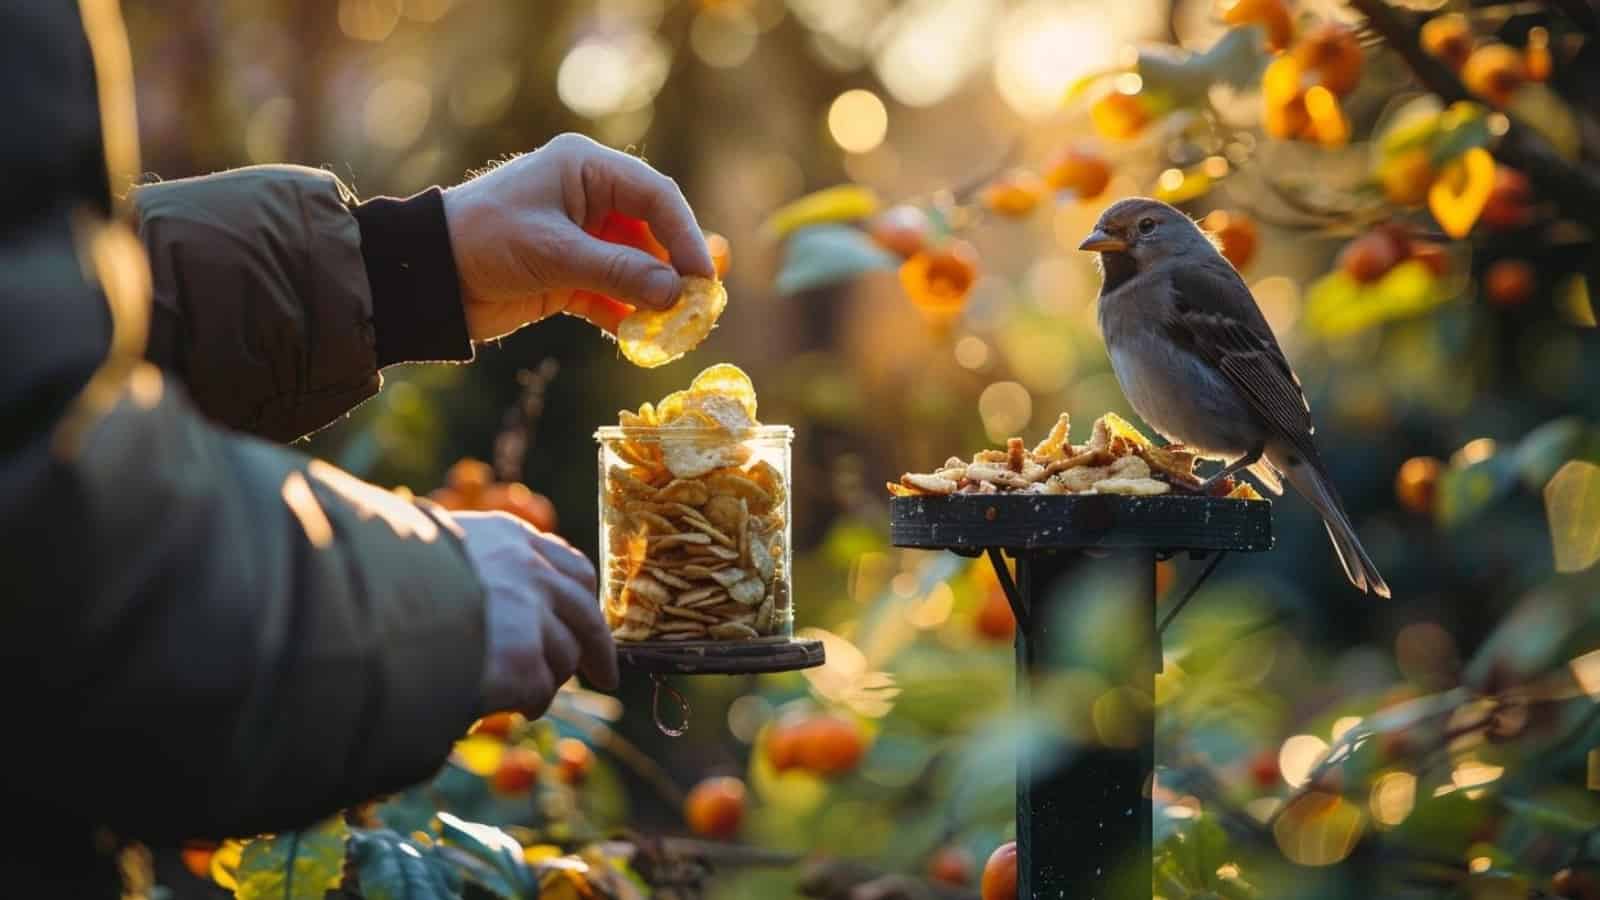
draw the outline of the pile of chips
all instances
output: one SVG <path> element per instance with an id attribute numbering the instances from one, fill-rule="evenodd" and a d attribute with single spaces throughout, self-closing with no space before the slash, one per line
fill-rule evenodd
<path id="1" fill-rule="evenodd" d="M 1029 494 L 1116 494 L 1150 496 L 1175 492 L 1197 494 L 1204 481 L 1193 472 L 1198 454 L 1179 445 L 1157 446 L 1123 418 L 1109 412 L 1095 422 L 1088 443 L 1076 447 L 1069 442 L 1070 417 L 1063 412 L 1047 437 L 1029 451 L 1021 437 L 1009 438 L 1007 449 L 981 450 L 969 462 L 953 456 L 934 473 L 905 473 L 898 483 L 888 483 L 888 491 L 897 496 L 1016 493 Z M 1259 501 L 1262 497 L 1247 483 L 1226 477 L 1210 488 L 1211 495 Z"/>
<path id="2" fill-rule="evenodd" d="M 627 359 L 641 367 L 654 368 L 675 361 L 699 345 L 714 328 L 727 303 L 727 295 L 721 281 L 688 275 L 682 279 L 683 289 L 674 306 L 661 310 L 638 308 L 621 321 L 617 334 L 620 350 Z"/>
<path id="3" fill-rule="evenodd" d="M 747 640 L 790 633 L 792 617 L 788 571 L 788 490 L 784 448 L 787 439 L 760 435 L 755 392 L 747 375 L 735 366 L 723 364 L 702 371 L 687 388 L 637 410 L 619 412 L 620 438 L 603 438 L 602 541 L 606 551 L 602 597 L 607 623 L 618 641 Z"/>

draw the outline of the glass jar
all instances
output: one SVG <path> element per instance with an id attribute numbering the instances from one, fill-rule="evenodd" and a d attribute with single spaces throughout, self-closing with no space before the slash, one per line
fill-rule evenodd
<path id="1" fill-rule="evenodd" d="M 788 641 L 793 631 L 790 542 L 790 450 L 794 431 L 786 426 L 761 426 L 737 432 L 676 423 L 660 427 L 607 427 L 599 429 L 600 601 L 616 641 L 646 642 L 677 646 L 705 643 Z"/>

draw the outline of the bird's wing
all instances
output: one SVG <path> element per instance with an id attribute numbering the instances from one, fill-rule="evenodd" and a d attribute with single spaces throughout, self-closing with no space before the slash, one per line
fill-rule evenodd
<path id="1" fill-rule="evenodd" d="M 1314 427 L 1302 387 L 1245 284 L 1231 267 L 1191 265 L 1173 268 L 1170 276 L 1175 300 L 1165 322 L 1171 339 L 1214 366 L 1238 389 L 1267 424 L 1312 461 L 1318 460 L 1312 437 Z"/>

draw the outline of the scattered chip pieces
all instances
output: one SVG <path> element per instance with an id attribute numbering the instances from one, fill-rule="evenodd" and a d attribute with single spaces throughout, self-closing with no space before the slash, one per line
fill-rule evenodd
<path id="1" fill-rule="evenodd" d="M 1193 471 L 1199 454 L 1180 445 L 1157 446 L 1129 422 L 1110 412 L 1094 422 L 1088 442 L 1076 446 L 1070 443 L 1070 417 L 1063 412 L 1044 439 L 1029 451 L 1020 437 L 1009 438 L 1005 449 L 980 450 L 967 461 L 952 456 L 936 471 L 925 473 L 908 472 L 886 486 L 893 496 L 1017 493 L 1056 495 L 1065 494 L 1114 494 L 1152 496 L 1173 493 L 1196 495 L 1205 480 Z M 1211 494 L 1232 499 L 1257 500 L 1263 499 L 1249 483 L 1228 478 L 1211 487 Z"/>
<path id="2" fill-rule="evenodd" d="M 739 641 L 786 634 L 790 631 L 787 479 L 758 431 L 756 392 L 747 375 L 736 367 L 724 364 L 707 368 L 684 390 L 618 415 L 620 436 L 606 437 L 603 458 L 602 536 L 606 554 L 602 604 L 615 639 L 622 641 Z"/>
<path id="3" fill-rule="evenodd" d="M 640 308 L 629 314 L 619 325 L 617 335 L 621 351 L 628 360 L 642 367 L 653 368 L 675 361 L 699 345 L 715 326 L 727 303 L 727 292 L 718 280 L 686 275 L 682 280 L 683 288 L 676 304 L 664 310 Z"/>

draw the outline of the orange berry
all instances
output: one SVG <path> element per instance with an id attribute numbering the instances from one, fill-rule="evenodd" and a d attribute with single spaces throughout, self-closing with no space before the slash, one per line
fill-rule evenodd
<path id="1" fill-rule="evenodd" d="M 715 272 L 718 279 L 725 278 L 731 264 L 731 246 L 727 238 L 716 232 L 706 232 L 705 237 L 713 263 Z"/>
<path id="2" fill-rule="evenodd" d="M 483 492 L 494 482 L 494 471 L 488 463 L 472 458 L 463 458 L 450 467 L 446 475 L 446 484 L 459 494 L 467 509 L 478 509 Z"/>
<path id="3" fill-rule="evenodd" d="M 1108 185 L 1112 174 L 1111 165 L 1099 154 L 1088 150 L 1072 149 L 1067 151 L 1052 164 L 1046 172 L 1045 179 L 1051 188 L 1058 190 L 1073 190 L 1080 200 L 1093 199 L 1103 193 Z"/>
<path id="4" fill-rule="evenodd" d="M 593 764 L 593 755 L 587 744 L 575 738 L 563 738 L 557 742 L 555 749 L 560 776 L 564 783 L 574 786 L 579 785 L 586 779 Z"/>
<path id="5" fill-rule="evenodd" d="M 972 880 L 975 861 L 969 851 L 962 847 L 952 845 L 948 845 L 939 849 L 931 858 L 928 867 L 928 876 L 931 880 L 959 887 L 969 884 Z"/>
<path id="6" fill-rule="evenodd" d="M 870 221 L 866 230 L 876 243 L 902 257 L 910 257 L 922 251 L 926 246 L 930 225 L 926 212 L 918 206 L 903 204 L 888 208 Z"/>
<path id="7" fill-rule="evenodd" d="M 1395 154 L 1384 161 L 1378 169 L 1377 176 L 1387 199 L 1396 204 L 1406 206 L 1420 206 L 1425 202 L 1435 176 L 1430 154 L 1426 149 L 1412 148 Z"/>
<path id="8" fill-rule="evenodd" d="M 1275 789 L 1281 782 L 1281 774 L 1279 765 L 1278 752 L 1271 747 L 1260 751 L 1251 760 L 1249 769 L 1251 778 L 1257 787 L 1263 790 Z"/>
<path id="9" fill-rule="evenodd" d="M 498 767 L 492 776 L 491 785 L 495 792 L 505 795 L 512 795 L 526 792 L 537 784 L 543 763 L 543 759 L 537 751 L 522 747 L 514 747 L 506 750 Z"/>
<path id="10" fill-rule="evenodd" d="M 1091 121 L 1097 133 L 1108 140 L 1124 141 L 1137 137 L 1149 124 L 1152 116 L 1143 101 L 1134 95 L 1113 91 L 1103 95 L 1091 104 L 1090 111 Z"/>
<path id="11" fill-rule="evenodd" d="M 507 512 L 520 518 L 542 531 L 551 532 L 556 530 L 558 521 L 554 506 L 548 498 L 533 491 L 520 482 L 492 484 L 483 493 L 479 505 L 481 509 Z"/>
<path id="12" fill-rule="evenodd" d="M 981 881 L 981 900 L 1017 900 L 1017 847 L 1015 841 L 1004 843 L 994 851 L 985 864 Z"/>
<path id="13" fill-rule="evenodd" d="M 1379 230 L 1375 230 L 1350 242 L 1339 254 L 1339 265 L 1355 280 L 1362 283 L 1368 283 L 1378 280 L 1397 264 L 1404 256 L 1404 248 L 1392 234 Z"/>
<path id="14" fill-rule="evenodd" d="M 963 305 L 977 277 L 977 254 L 970 244 L 960 241 L 953 241 L 943 247 L 919 252 L 904 262 L 898 271 L 901 283 L 908 297 L 918 306 L 932 312 L 954 312 Z"/>
<path id="15" fill-rule="evenodd" d="M 1232 26 L 1251 24 L 1260 26 L 1265 32 L 1269 49 L 1275 51 L 1283 50 L 1291 43 L 1294 31 L 1293 19 L 1287 6 L 1282 0 L 1223 0 L 1217 6 L 1224 22 Z"/>
<path id="16" fill-rule="evenodd" d="M 1443 246 L 1437 243 L 1422 241 L 1415 241 L 1410 243 L 1409 258 L 1420 262 L 1436 277 L 1442 277 L 1449 270 L 1449 258 Z"/>
<path id="17" fill-rule="evenodd" d="M 1431 515 L 1434 508 L 1439 478 L 1443 470 L 1441 461 L 1432 457 L 1414 457 L 1404 462 L 1397 472 L 1395 482 L 1396 497 L 1402 507 L 1417 515 Z"/>
<path id="18" fill-rule="evenodd" d="M 704 779 L 689 792 L 685 804 L 685 817 L 692 831 L 699 835 L 720 839 L 730 838 L 738 831 L 745 809 L 747 792 L 744 783 L 737 778 L 726 776 Z"/>
<path id="19" fill-rule="evenodd" d="M 1470 25 L 1466 17 L 1459 13 L 1449 13 L 1433 17 L 1424 23 L 1420 31 L 1420 42 L 1426 52 L 1439 58 L 1453 69 L 1459 70 L 1473 52 L 1474 40 Z"/>
<path id="20" fill-rule="evenodd" d="M 800 726 L 796 756 L 797 765 L 823 777 L 836 777 L 855 770 L 865 753 L 865 740 L 858 725 L 853 721 L 834 716 L 819 716 L 810 719 Z"/>
<path id="21" fill-rule="evenodd" d="M 1278 103 L 1267 98 L 1263 119 L 1263 128 L 1269 136 L 1279 140 L 1295 140 L 1307 136 L 1311 127 L 1311 118 L 1306 106 L 1303 94 L 1299 94 Z"/>
<path id="22" fill-rule="evenodd" d="M 1517 170 L 1497 164 L 1489 197 L 1479 217 L 1479 221 L 1492 230 L 1514 230 L 1528 225 L 1532 219 L 1532 189 L 1527 177 Z"/>
<path id="23" fill-rule="evenodd" d="M 782 718 L 770 726 L 765 737 L 764 746 L 768 761 L 777 772 L 786 772 L 799 766 L 800 748 L 804 731 L 805 717 L 790 715 Z"/>
<path id="24" fill-rule="evenodd" d="M 197 878 L 206 881 L 211 881 L 211 860 L 215 850 L 215 845 L 208 842 L 199 842 L 195 841 L 185 843 L 180 852 L 180 857 L 185 869 Z"/>
<path id="25" fill-rule="evenodd" d="M 428 498 L 448 510 L 465 510 L 470 508 L 459 490 L 449 487 L 440 487 L 428 493 Z"/>
<path id="26" fill-rule="evenodd" d="M 600 225 L 590 233 L 604 241 L 628 246 L 644 251 L 664 262 L 670 261 L 670 255 L 666 249 L 654 236 L 649 226 L 645 221 L 627 216 L 611 210 L 606 215 Z"/>
<path id="27" fill-rule="evenodd" d="M 526 720 L 522 714 L 515 712 L 498 712 L 482 717 L 469 730 L 468 735 L 487 735 L 505 739 Z"/>
<path id="28" fill-rule="evenodd" d="M 1002 588 L 994 586 L 988 593 L 975 621 L 975 629 L 981 637 L 995 641 L 1011 641 L 1015 633 L 1016 623 L 1014 614 Z"/>
<path id="29" fill-rule="evenodd" d="M 1046 189 L 1045 182 L 1034 173 L 1019 171 L 992 182 L 981 191 L 979 199 L 984 208 L 996 215 L 1013 218 L 1020 218 L 1028 215 L 1035 210 Z"/>
<path id="30" fill-rule="evenodd" d="M 1219 242 L 1222 255 L 1237 269 L 1243 270 L 1253 258 L 1258 242 L 1258 231 L 1254 222 L 1245 215 L 1221 210 L 1216 210 L 1207 215 L 1202 222 L 1204 229 L 1210 232 Z"/>
<path id="31" fill-rule="evenodd" d="M 1322 86 L 1337 95 L 1343 96 L 1356 88 L 1359 83 L 1364 55 L 1354 29 L 1344 25 L 1330 22 L 1320 25 L 1307 34 L 1294 48 L 1292 55 L 1303 69 L 1316 73 Z"/>
<path id="32" fill-rule="evenodd" d="M 1488 269 L 1484 277 L 1485 292 L 1490 300 L 1497 305 L 1508 307 L 1520 306 L 1531 298 L 1537 282 L 1537 276 L 1532 266 L 1522 260 L 1504 259 L 1495 262 Z"/>
<path id="33" fill-rule="evenodd" d="M 1540 27 L 1530 29 L 1527 45 L 1524 50 L 1524 65 L 1529 79 L 1542 82 L 1549 80 L 1553 67 L 1553 61 L 1548 42 L 1549 38 L 1547 29 Z"/>
<path id="34" fill-rule="evenodd" d="M 1472 52 L 1462 69 L 1462 78 L 1468 89 L 1497 106 L 1503 106 L 1509 103 L 1513 94 L 1528 79 L 1522 56 L 1514 49 L 1503 44 L 1494 43 L 1482 46 Z"/>

